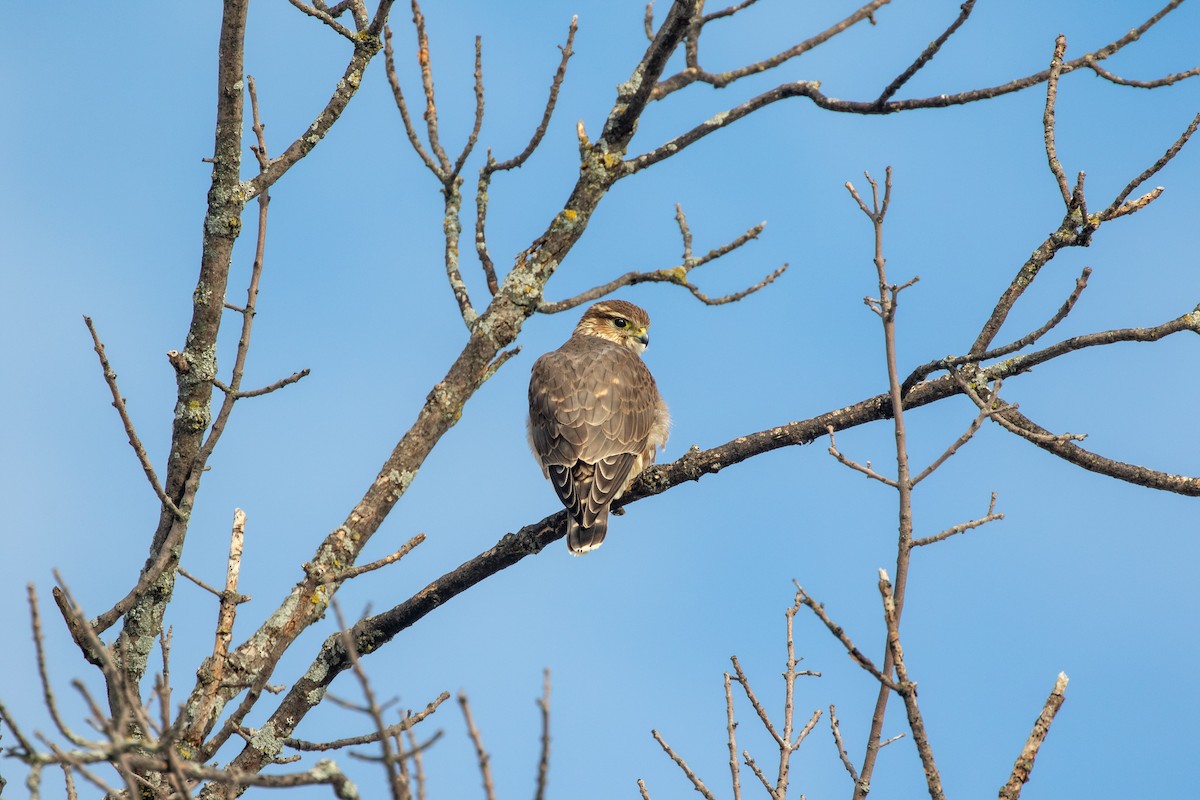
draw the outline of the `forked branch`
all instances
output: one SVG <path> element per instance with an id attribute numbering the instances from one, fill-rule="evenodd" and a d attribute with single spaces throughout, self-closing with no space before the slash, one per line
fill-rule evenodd
<path id="1" fill-rule="evenodd" d="M 489 189 L 494 173 L 519 168 L 524 164 L 540 144 L 547 130 L 558 100 L 558 96 L 564 81 L 569 60 L 574 53 L 573 45 L 578 26 L 578 17 L 574 16 L 571 21 L 565 43 L 561 48 L 561 59 L 553 77 L 541 120 L 524 149 L 511 159 L 496 162 L 489 148 L 485 165 L 481 167 L 477 183 L 475 240 L 477 254 L 480 260 L 489 291 L 493 296 L 498 292 L 499 286 L 493 262 L 489 253 L 486 240 L 486 219 L 489 202 Z"/>
<path id="2" fill-rule="evenodd" d="M 714 248 L 702 256 L 695 258 L 692 248 L 692 234 L 685 215 L 680 205 L 676 203 L 676 217 L 683 243 L 683 255 L 681 263 L 677 266 L 648 272 L 628 272 L 609 282 L 595 287 L 570 298 L 555 302 L 542 302 L 538 307 L 538 313 L 552 314 L 568 310 L 608 295 L 620 288 L 644 283 L 663 282 L 685 287 L 698 299 L 706 305 L 720 305 L 738 301 L 770 284 L 787 270 L 788 264 L 783 265 L 752 286 L 734 293 L 714 298 L 708 296 L 688 280 L 691 271 L 724 256 L 760 236 L 765 227 L 765 223 L 758 224 L 724 245 Z"/>
<path id="3" fill-rule="evenodd" d="M 794 695 L 796 681 L 803 676 L 819 677 L 821 673 L 796 669 L 800 661 L 795 652 L 793 632 L 793 620 L 803 602 L 804 592 L 798 588 L 794 604 L 785 612 L 787 659 L 784 673 L 784 703 L 782 717 L 779 723 L 773 723 L 752 688 L 736 656 L 730 658 L 737 677 L 725 672 L 723 680 L 726 708 L 726 722 L 731 782 L 734 800 L 741 800 L 740 774 L 735 734 L 736 724 L 731 683 L 738 682 L 760 721 L 777 746 L 779 752 L 778 771 L 773 783 L 746 749 L 742 751 L 743 759 L 771 797 L 780 800 L 788 796 L 791 757 L 815 727 L 822 714 L 820 708 L 815 711 L 797 733 L 794 727 L 795 702 Z M 681 756 L 672 749 L 656 729 L 651 734 L 671 759 L 679 766 L 696 791 L 709 800 L 715 800 L 715 796 Z M 649 797 L 644 784 L 639 782 L 643 797 Z"/>

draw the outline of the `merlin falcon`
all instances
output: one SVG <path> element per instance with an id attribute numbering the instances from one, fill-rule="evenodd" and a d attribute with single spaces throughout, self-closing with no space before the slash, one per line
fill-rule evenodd
<path id="1" fill-rule="evenodd" d="M 645 310 L 623 300 L 609 300 L 592 305 L 585 313 L 568 341 L 556 350 L 540 357 L 533 366 L 529 390 L 529 440 L 535 456 L 569 514 L 567 544 L 571 554 L 580 555 L 600 546 L 606 536 L 610 506 L 655 459 L 656 452 L 668 440 L 669 414 L 655 381 L 640 356 L 649 343 L 649 318 Z"/>

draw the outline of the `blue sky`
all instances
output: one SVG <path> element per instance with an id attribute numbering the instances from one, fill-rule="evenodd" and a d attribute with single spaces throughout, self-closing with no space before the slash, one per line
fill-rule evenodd
<path id="1" fill-rule="evenodd" d="M 137 577 L 158 510 L 114 411 L 80 316 L 93 316 L 150 456 L 164 469 L 176 383 L 163 353 L 182 346 L 196 274 L 211 150 L 218 3 L 58 4 L 45 8 L 53 25 L 0 30 L 0 74 L 10 109 L 0 133 L 0 263 L 9 382 L 0 397 L 0 516 L 4 702 L 31 728 L 51 730 L 40 703 L 23 595 L 30 580 L 40 588 L 58 691 L 74 720 L 84 715 L 67 681 L 94 677 L 64 635 L 48 596 L 56 567 L 91 614 L 110 606 Z M 676 266 L 681 255 L 673 204 L 682 203 L 701 253 L 766 220 L 762 238 L 692 276 L 711 295 L 739 290 L 787 261 L 792 267 L 776 284 L 738 304 L 706 309 L 678 287 L 643 285 L 618 294 L 649 309 L 655 324 L 647 360 L 674 415 L 666 458 L 852 403 L 886 389 L 879 323 L 861 304 L 874 285 L 870 227 L 841 186 L 892 165 L 896 184 L 884 242 L 892 280 L 922 279 L 902 296 L 898 327 L 901 370 L 968 347 L 999 293 L 1063 213 L 1042 149 L 1042 87 L 982 104 L 874 118 L 829 114 L 800 99 L 774 105 L 614 188 L 546 291 L 559 300 L 628 271 Z M 884 641 L 875 570 L 895 565 L 895 494 L 832 461 L 823 442 L 773 453 L 630 507 L 599 552 L 575 560 L 558 544 L 446 604 L 365 662 L 380 694 L 419 708 L 442 690 L 469 692 L 503 797 L 532 791 L 542 669 L 553 670 L 552 797 L 635 797 L 640 776 L 656 798 L 685 796 L 692 788 L 649 736 L 656 727 L 720 796 L 729 796 L 721 676 L 736 653 L 767 706 L 782 707 L 783 616 L 799 580 L 873 658 Z M 1179 795 L 1175 772 L 1144 765 L 1188 763 L 1196 714 L 1195 501 L 1088 474 L 990 425 L 915 494 L 919 536 L 983 514 L 994 490 L 1006 520 L 915 554 L 903 627 L 905 649 L 948 793 L 976 797 L 1000 787 L 1060 669 L 1072 683 L 1024 797 Z M 308 366 L 313 375 L 285 391 L 239 404 L 202 487 L 183 565 L 219 583 L 235 506 L 249 515 L 236 643 L 283 598 L 318 542 L 343 520 L 466 338 L 443 273 L 439 188 L 407 144 L 379 59 L 334 131 L 273 189 L 266 268 L 245 385 L 257 387 Z M 487 115 L 467 185 L 488 146 L 502 159 L 518 152 L 534 128 L 573 13 L 580 27 L 559 108 L 542 147 L 521 170 L 494 179 L 488 241 L 500 269 L 546 227 L 577 177 L 576 121 L 595 135 L 645 44 L 640 3 L 459 3 L 425 7 L 446 149 L 455 153 L 470 127 L 473 36 L 483 35 Z M 525 388 L 533 358 L 563 342 L 579 315 L 577 311 L 529 320 L 521 351 L 472 400 L 364 554 L 378 559 L 420 530 L 429 540 L 398 566 L 357 579 L 338 595 L 347 614 L 387 608 L 511 532 L 559 507 L 524 445 Z M 1061 252 L 1022 300 L 999 338 L 1008 341 L 1041 324 L 1065 298 L 1083 265 L 1095 270 L 1081 303 L 1048 341 L 1098 330 L 1162 323 L 1200 301 L 1200 160 L 1194 143 L 1150 183 L 1167 189 L 1149 209 L 1100 229 L 1090 249 Z M 1089 433 L 1085 446 L 1116 459 L 1197 475 L 1196 338 L 1182 334 L 1153 345 L 1122 345 L 1071 355 L 1006 383 L 1005 396 L 1047 429 Z M 895 3 L 839 39 L 773 72 L 720 91 L 697 85 L 649 108 L 630 149 L 641 153 L 778 82 L 817 79 L 830 97 L 870 100 L 954 19 L 958 3 Z M 991 85 L 1044 68 L 1060 31 L 1077 57 L 1143 22 L 1157 3 L 982 2 L 956 38 L 898 96 L 920 97 Z M 1086 169 L 1090 206 L 1097 209 L 1161 154 L 1200 109 L 1200 79 L 1147 93 L 1076 72 L 1060 85 L 1057 146 L 1068 175 Z M 251 8 L 246 67 L 257 80 L 270 150 L 279 154 L 322 107 L 348 56 L 345 41 L 281 1 Z M 705 32 L 702 60 L 715 71 L 767 56 L 843 17 L 856 4 L 763 2 Z M 810 615 L 799 615 L 795 648 L 822 675 L 797 686 L 798 717 L 835 702 L 852 757 L 859 762 L 876 687 Z M 1148 79 L 1195 66 L 1200 10 L 1188 3 L 1107 66 L 1122 77 Z M 426 758 L 431 797 L 474 796 L 480 780 L 458 710 L 447 704 L 428 725 L 447 732 Z M 210 649 L 216 604 L 183 581 L 169 615 L 178 692 Z M 851 789 L 823 719 L 792 767 L 795 796 L 846 797 Z M 968 425 L 975 410 L 959 398 L 908 414 L 913 462 L 923 467 Z M 922 797 L 920 766 L 908 737 L 884 749 L 873 783 L 881 797 Z M 880 424 L 838 435 L 842 452 L 883 468 L 891 463 L 891 426 Z M 332 709 L 312 715 L 296 733 L 315 740 L 362 732 L 367 722 Z M 393 12 L 402 79 L 410 98 L 420 93 L 407 6 Z M 334 627 L 331 618 L 302 638 L 274 678 L 290 685 Z M 239 241 L 228 299 L 241 303 L 253 253 L 252 232 Z M 739 743 L 773 764 L 752 711 L 740 705 Z M 462 269 L 478 305 L 487 292 L 466 235 Z M 381 791 L 371 765 L 341 759 L 369 795 Z M 892 701 L 885 736 L 906 730 L 901 704 Z M 227 318 L 222 364 L 231 365 L 237 321 Z M 4 760 L 0 770 L 18 797 L 18 765 Z M 334 691 L 357 697 L 345 676 Z"/>

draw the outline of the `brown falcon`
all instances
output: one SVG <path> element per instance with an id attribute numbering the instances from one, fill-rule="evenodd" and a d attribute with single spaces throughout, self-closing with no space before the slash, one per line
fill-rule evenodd
<path id="1" fill-rule="evenodd" d="M 657 451 L 667 440 L 670 415 L 652 376 L 640 356 L 648 344 L 649 317 L 644 310 L 623 300 L 608 300 L 589 307 L 569 340 L 556 350 L 542 356 L 533 365 L 529 391 L 529 439 L 535 455 L 569 514 L 567 543 L 571 554 L 579 555 L 599 547 L 606 534 L 610 504 L 624 492 L 645 467 L 653 463 Z"/>

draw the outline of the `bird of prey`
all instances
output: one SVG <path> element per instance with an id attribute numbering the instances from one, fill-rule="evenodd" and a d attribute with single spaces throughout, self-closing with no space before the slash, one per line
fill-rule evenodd
<path id="1" fill-rule="evenodd" d="M 569 514 L 567 542 L 570 552 L 577 556 L 599 547 L 606 534 L 610 506 L 644 469 L 655 461 L 656 450 L 666 444 L 670 415 L 651 374 L 640 356 L 648 344 L 649 317 L 642 308 L 622 300 L 608 300 L 589 307 L 568 341 L 558 349 L 540 357 L 533 366 L 529 390 L 529 437 L 532 451 Z"/>

